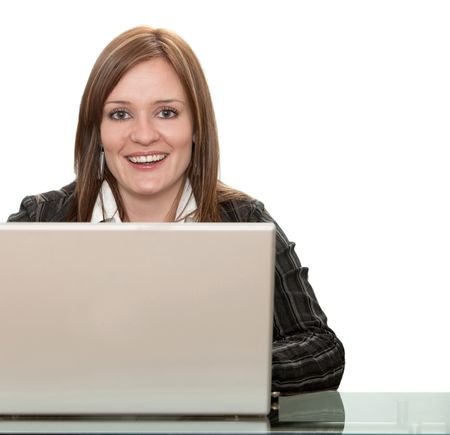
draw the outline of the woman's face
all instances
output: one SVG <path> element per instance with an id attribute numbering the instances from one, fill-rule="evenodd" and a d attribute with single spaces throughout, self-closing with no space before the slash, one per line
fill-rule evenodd
<path id="1" fill-rule="evenodd" d="M 182 85 L 172 66 L 162 57 L 139 63 L 125 74 L 107 98 L 104 106 L 101 125 L 101 135 L 107 166 L 117 181 L 120 193 L 125 203 L 133 198 L 137 199 L 163 197 L 174 199 L 181 187 L 186 171 L 191 159 L 193 136 L 193 123 L 192 114 Z"/>

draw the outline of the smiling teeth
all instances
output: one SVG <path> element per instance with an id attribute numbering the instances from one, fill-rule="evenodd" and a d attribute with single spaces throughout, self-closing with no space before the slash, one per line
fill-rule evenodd
<path id="1" fill-rule="evenodd" d="M 138 156 L 128 157 L 128 160 L 133 163 L 148 163 L 157 162 L 162 160 L 167 156 L 162 154 L 157 154 L 159 155 L 154 155 Z"/>

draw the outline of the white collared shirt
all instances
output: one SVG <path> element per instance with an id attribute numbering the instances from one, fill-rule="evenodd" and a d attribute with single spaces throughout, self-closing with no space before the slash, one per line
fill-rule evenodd
<path id="1" fill-rule="evenodd" d="M 105 222 L 120 223 L 121 221 L 114 196 L 110 187 L 106 180 L 102 184 L 101 188 L 96 200 L 93 211 L 91 221 L 93 223 Z M 192 215 L 197 210 L 197 206 L 190 182 L 186 180 L 181 198 L 177 208 L 175 222 L 193 222 Z M 102 199 L 103 201 L 103 209 L 102 206 Z"/>

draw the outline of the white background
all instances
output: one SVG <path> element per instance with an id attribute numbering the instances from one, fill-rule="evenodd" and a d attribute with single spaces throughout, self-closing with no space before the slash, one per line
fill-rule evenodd
<path id="1" fill-rule="evenodd" d="M 0 3 L 0 150 L 1 222 L 18 209 L 22 196 L 58 188 L 73 180 L 72 157 L 79 102 L 88 74 L 99 52 L 116 34 L 140 24 L 169 28 L 186 39 L 197 54 L 207 75 L 216 109 L 222 153 L 221 174 L 224 181 L 262 200 L 296 246 L 303 264 L 310 267 L 310 279 L 331 326 L 346 345 L 347 367 L 340 391 L 450 391 L 449 296 L 450 222 L 448 153 L 450 130 L 450 1 L 299 1 L 223 0 L 209 1 L 97 0 L 72 2 L 32 0 Z"/>

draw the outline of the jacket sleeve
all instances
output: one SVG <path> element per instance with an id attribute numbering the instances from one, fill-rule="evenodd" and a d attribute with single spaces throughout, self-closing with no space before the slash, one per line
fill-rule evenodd
<path id="1" fill-rule="evenodd" d="M 22 201 L 20 205 L 19 211 L 13 214 L 8 217 L 7 222 L 31 222 L 35 221 L 36 211 L 37 205 L 36 196 L 26 196 Z"/>
<path id="2" fill-rule="evenodd" d="M 22 200 L 19 211 L 9 216 L 7 222 L 68 222 L 68 210 L 73 206 L 75 199 L 74 193 L 76 184 L 73 182 L 58 190 L 54 190 L 34 195 L 27 196 Z"/>
<path id="3" fill-rule="evenodd" d="M 335 389 L 339 386 L 344 370 L 345 358 L 343 345 L 327 324 L 327 319 L 319 304 L 312 288 L 308 280 L 308 268 L 302 266 L 294 250 L 295 244 L 289 241 L 281 229 L 265 209 L 262 203 L 255 201 L 249 221 L 258 222 L 273 222 L 276 227 L 276 257 L 274 303 L 274 316 L 272 370 L 272 387 L 274 391 L 289 393 Z"/>

